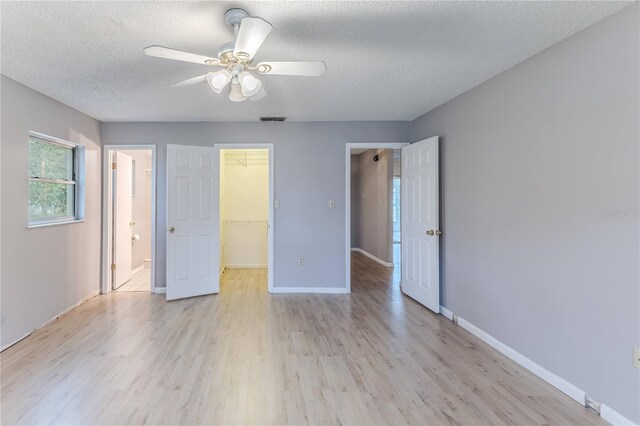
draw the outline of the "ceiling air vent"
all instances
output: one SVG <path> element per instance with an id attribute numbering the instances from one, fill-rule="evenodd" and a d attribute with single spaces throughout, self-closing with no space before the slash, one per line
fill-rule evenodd
<path id="1" fill-rule="evenodd" d="M 260 117 L 260 121 L 265 122 L 282 122 L 286 120 L 286 117 Z"/>

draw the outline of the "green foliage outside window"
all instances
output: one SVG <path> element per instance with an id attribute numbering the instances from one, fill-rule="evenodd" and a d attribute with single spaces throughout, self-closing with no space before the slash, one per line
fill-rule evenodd
<path id="1" fill-rule="evenodd" d="M 29 189 L 29 220 L 35 220 L 48 218 L 75 217 L 75 193 L 74 170 L 74 149 L 34 138 L 29 138 L 29 172 L 30 176 Z"/>

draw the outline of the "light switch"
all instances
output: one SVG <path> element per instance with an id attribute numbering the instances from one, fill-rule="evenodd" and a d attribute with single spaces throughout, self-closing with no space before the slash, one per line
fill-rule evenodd
<path id="1" fill-rule="evenodd" d="M 279 208 L 279 200 L 275 200 L 274 203 L 274 208 Z"/>
<path id="2" fill-rule="evenodd" d="M 329 208 L 335 208 L 335 200 L 329 200 Z"/>

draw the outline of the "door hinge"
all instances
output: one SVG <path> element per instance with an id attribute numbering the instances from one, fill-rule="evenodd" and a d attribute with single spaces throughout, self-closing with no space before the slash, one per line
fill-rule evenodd
<path id="1" fill-rule="evenodd" d="M 116 162 L 112 162 L 112 169 L 117 169 L 117 164 Z"/>
<path id="2" fill-rule="evenodd" d="M 114 263 L 112 264 L 111 265 L 111 270 L 114 271 L 116 270 L 116 264 Z"/>

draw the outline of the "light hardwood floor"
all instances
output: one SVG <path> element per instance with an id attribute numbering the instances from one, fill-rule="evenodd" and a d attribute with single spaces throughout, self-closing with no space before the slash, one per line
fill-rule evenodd
<path id="1" fill-rule="evenodd" d="M 349 295 L 268 295 L 265 270 L 230 270 L 224 274 L 220 295 L 166 302 L 162 295 L 119 291 L 90 300 L 1 354 L 2 424 L 286 424 L 574 424 L 603 424 L 600 418 L 523 369 L 442 316 L 436 315 L 401 294 L 397 284 L 398 275 L 358 253 L 353 253 L 353 292 Z"/>
<path id="2" fill-rule="evenodd" d="M 141 270 L 133 274 L 130 280 L 119 287 L 115 291 L 144 291 L 149 292 L 151 288 L 151 275 L 150 262 L 144 262 L 144 268 Z"/>

